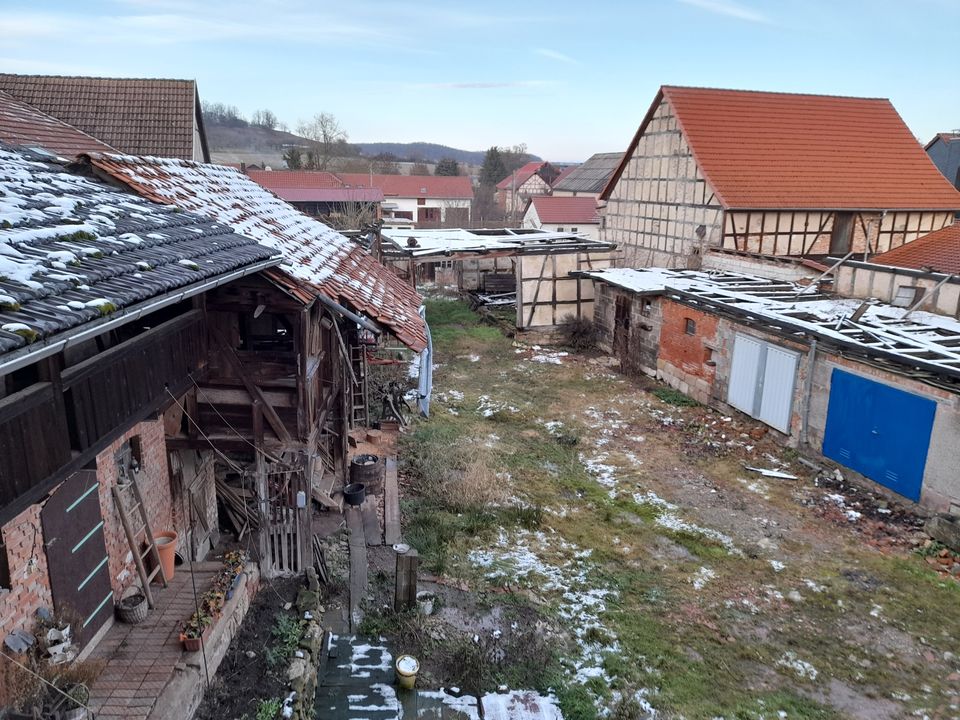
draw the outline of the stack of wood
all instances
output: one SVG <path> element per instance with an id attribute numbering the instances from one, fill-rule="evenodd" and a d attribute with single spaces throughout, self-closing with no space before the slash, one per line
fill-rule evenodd
<path id="1" fill-rule="evenodd" d="M 234 528 L 239 541 L 247 532 L 259 530 L 260 522 L 257 498 L 255 491 L 229 484 L 224 478 L 218 477 L 216 481 L 217 496 L 221 502 L 227 516 Z"/>

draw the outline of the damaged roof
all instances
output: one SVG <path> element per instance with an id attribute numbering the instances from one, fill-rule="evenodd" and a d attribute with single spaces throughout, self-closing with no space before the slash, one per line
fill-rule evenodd
<path id="1" fill-rule="evenodd" d="M 580 192 L 594 194 L 599 194 L 604 188 L 613 173 L 617 168 L 623 156 L 622 152 L 596 153 L 583 163 L 562 174 L 554 183 L 553 189 L 557 191 Z"/>
<path id="2" fill-rule="evenodd" d="M 616 268 L 578 273 L 640 294 L 662 294 L 705 311 L 726 312 L 757 323 L 761 330 L 786 336 L 811 336 L 869 362 L 880 363 L 921 380 L 960 391 L 960 322 L 950 317 L 896 307 L 885 303 L 829 297 L 817 293 L 815 287 L 748 275 L 657 268 L 641 269 Z"/>
<path id="3" fill-rule="evenodd" d="M 607 200 L 663 99 L 668 102 L 700 170 L 726 209 L 935 210 L 960 210 L 960 193 L 943 177 L 888 99 L 663 86 L 601 197 Z"/>
<path id="4" fill-rule="evenodd" d="M 236 231 L 281 252 L 284 258 L 283 269 L 295 277 L 310 283 L 326 296 L 383 324 L 407 346 L 419 352 L 427 345 L 425 325 L 418 312 L 421 302 L 419 294 L 357 244 L 329 227 L 296 209 L 237 170 L 227 167 L 181 160 L 102 153 L 93 153 L 86 156 L 95 169 L 128 186 L 138 193 L 154 201 L 175 205 L 227 224 Z"/>
<path id="5" fill-rule="evenodd" d="M 946 227 L 923 236 L 887 252 L 871 257 L 870 262 L 876 264 L 943 273 L 960 274 L 960 223 L 955 223 Z"/>
<path id="6" fill-rule="evenodd" d="M 482 255 L 492 253 L 509 255 L 530 254 L 553 254 L 579 252 L 606 252 L 616 248 L 616 244 L 591 240 L 585 236 L 574 232 L 557 232 L 535 229 L 385 229 L 381 230 L 381 237 L 385 241 L 384 252 L 391 255 L 410 257 L 450 256 L 461 253 Z"/>
<path id="7" fill-rule="evenodd" d="M 188 289 L 193 284 L 240 270 L 244 275 L 280 263 L 271 250 L 233 231 L 227 225 L 133 196 L 100 182 L 65 172 L 64 167 L 43 154 L 0 144 L 0 354 L 51 338 L 58 333 L 109 316 L 114 317 L 141 302 Z"/>
<path id="8" fill-rule="evenodd" d="M 209 158 L 200 110 L 197 86 L 195 80 L 147 78 L 119 78 L 0 74 L 0 89 L 14 98 L 77 128 L 99 139 L 122 152 L 188 159 L 194 158 L 194 126 L 198 126 L 202 157 Z"/>
<path id="9" fill-rule="evenodd" d="M 74 127 L 38 110 L 30 105 L 17 100 L 5 92 L 0 91 L 0 142 L 4 142 L 12 146 L 20 146 L 43 149 L 66 158 L 72 158 L 79 154 L 86 152 L 104 151 L 111 152 L 114 148 Z"/>

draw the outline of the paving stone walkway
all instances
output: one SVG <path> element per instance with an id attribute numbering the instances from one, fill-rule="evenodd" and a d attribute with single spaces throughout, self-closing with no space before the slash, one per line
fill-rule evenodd
<path id="1" fill-rule="evenodd" d="M 164 689 L 185 657 L 200 654 L 184 653 L 179 638 L 179 623 L 193 612 L 195 605 L 190 573 L 184 568 L 178 568 L 167 589 L 158 586 L 151 588 L 157 605 L 141 624 L 131 625 L 115 622 L 89 657 L 104 662 L 104 668 L 92 686 L 89 705 L 99 719 L 146 720 Z M 222 566 L 218 563 L 194 565 L 198 592 L 202 592 L 209 587 L 215 574 Z"/>

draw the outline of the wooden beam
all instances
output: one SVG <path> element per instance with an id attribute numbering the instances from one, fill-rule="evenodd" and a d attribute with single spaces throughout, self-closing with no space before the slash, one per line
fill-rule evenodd
<path id="1" fill-rule="evenodd" d="M 223 354 L 228 363 L 236 373 L 251 396 L 251 400 L 259 400 L 262 404 L 263 415 L 280 440 L 285 442 L 289 442 L 293 439 L 274 409 L 268 402 L 260 389 L 248 375 L 241 361 L 233 349 L 226 342 L 218 330 L 211 328 Z"/>

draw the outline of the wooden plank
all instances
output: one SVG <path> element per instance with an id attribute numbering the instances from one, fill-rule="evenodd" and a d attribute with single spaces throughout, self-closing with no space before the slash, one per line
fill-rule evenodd
<path id="1" fill-rule="evenodd" d="M 350 620 L 353 630 L 360 622 L 360 605 L 367 592 L 368 585 L 367 570 L 367 555 L 363 529 L 363 523 L 360 511 L 357 507 L 349 507 L 345 512 L 349 536 L 350 560 Z"/>
<path id="2" fill-rule="evenodd" d="M 363 522 L 364 534 L 367 545 L 372 546 L 378 546 L 382 544 L 382 537 L 380 523 L 379 514 L 375 498 L 368 496 L 364 501 L 361 507 L 361 514 Z"/>
<path id="3" fill-rule="evenodd" d="M 396 458 L 387 457 L 386 462 L 384 494 L 384 516 L 385 544 L 391 546 L 400 542 L 401 538 L 400 508 L 399 499 L 397 467 Z"/>

